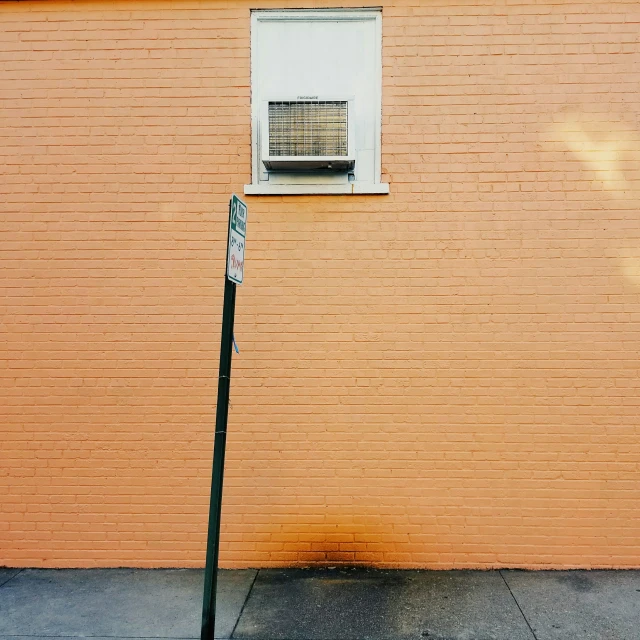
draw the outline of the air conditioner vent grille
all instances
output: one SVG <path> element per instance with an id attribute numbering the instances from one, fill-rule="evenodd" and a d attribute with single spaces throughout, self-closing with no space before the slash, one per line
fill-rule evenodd
<path id="1" fill-rule="evenodd" d="M 348 101 L 279 101 L 268 103 L 269 141 L 269 156 L 348 156 Z"/>

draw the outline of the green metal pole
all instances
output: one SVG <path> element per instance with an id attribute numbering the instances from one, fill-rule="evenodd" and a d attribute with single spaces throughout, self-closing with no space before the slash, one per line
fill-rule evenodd
<path id="1" fill-rule="evenodd" d="M 217 578 L 223 481 L 230 388 L 230 383 L 236 287 L 225 275 L 224 299 L 222 325 L 215 435 L 207 545 L 201 632 L 201 640 L 214 640 Z"/>

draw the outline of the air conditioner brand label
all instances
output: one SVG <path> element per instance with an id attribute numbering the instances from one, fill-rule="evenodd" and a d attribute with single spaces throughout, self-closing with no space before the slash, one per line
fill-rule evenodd
<path id="1" fill-rule="evenodd" d="M 231 200 L 230 223 L 228 241 L 227 264 L 227 275 L 228 279 L 237 284 L 242 284 L 243 280 L 244 266 L 244 256 L 246 237 L 247 205 L 234 195 Z"/>

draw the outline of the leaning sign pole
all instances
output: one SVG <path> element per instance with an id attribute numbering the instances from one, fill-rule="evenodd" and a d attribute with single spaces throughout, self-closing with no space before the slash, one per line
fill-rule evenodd
<path id="1" fill-rule="evenodd" d="M 233 194 L 229 204 L 229 219 L 222 327 L 214 447 L 205 573 L 201 634 L 201 640 L 214 640 L 220 525 L 229 400 L 236 288 L 236 284 L 243 284 L 244 254 L 246 236 L 247 206 Z"/>

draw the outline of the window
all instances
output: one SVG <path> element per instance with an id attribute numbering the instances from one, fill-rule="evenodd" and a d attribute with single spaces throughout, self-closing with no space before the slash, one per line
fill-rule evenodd
<path id="1" fill-rule="evenodd" d="M 380 147 L 381 101 L 381 12 L 376 10 L 333 10 L 261 10 L 252 12 L 251 58 L 252 108 L 252 183 L 245 186 L 245 194 L 316 194 L 389 193 L 388 184 L 381 183 Z"/>

